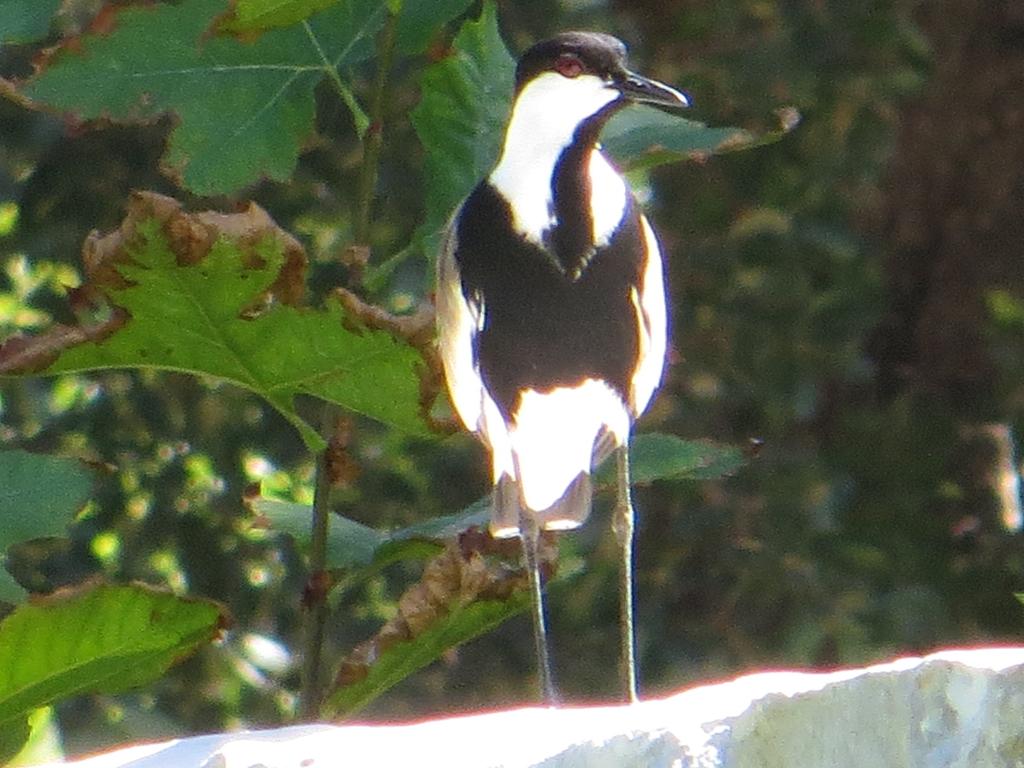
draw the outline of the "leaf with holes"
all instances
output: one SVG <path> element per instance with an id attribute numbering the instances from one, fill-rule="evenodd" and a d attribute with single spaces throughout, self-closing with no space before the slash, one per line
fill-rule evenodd
<path id="1" fill-rule="evenodd" d="M 314 132 L 314 89 L 326 76 L 340 88 L 350 106 L 358 109 L 338 73 L 373 55 L 372 38 L 385 19 L 385 6 L 375 0 L 345 0 L 297 25 L 271 31 L 248 43 L 229 36 L 210 36 L 207 31 L 214 17 L 224 10 L 224 0 L 184 0 L 180 3 L 125 8 L 116 13 L 114 30 L 107 35 L 88 35 L 46 59 L 39 74 L 23 86 L 25 97 L 85 119 L 147 120 L 164 113 L 174 114 L 176 122 L 164 160 L 167 170 L 191 190 L 206 195 L 230 192 L 265 177 L 285 181 L 295 167 L 299 151 Z"/>
<path id="2" fill-rule="evenodd" d="M 261 395 L 298 429 L 311 449 L 323 447 L 322 437 L 297 414 L 294 400 L 299 394 L 316 396 L 413 433 L 428 432 L 420 416 L 419 353 L 385 332 L 353 327 L 338 302 L 331 300 L 323 311 L 296 305 L 304 287 L 304 256 L 300 247 L 256 206 L 241 214 L 183 213 L 175 200 L 141 192 L 134 198 L 123 226 L 107 236 L 90 238 L 84 253 L 89 279 L 83 290 L 102 293 L 117 310 L 99 326 L 56 327 L 36 338 L 10 340 L 0 347 L 0 373 L 65 373 L 107 368 L 144 367 L 216 376 Z"/>

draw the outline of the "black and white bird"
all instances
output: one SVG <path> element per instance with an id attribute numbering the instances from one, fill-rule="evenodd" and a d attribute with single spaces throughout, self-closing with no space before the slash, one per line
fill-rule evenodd
<path id="1" fill-rule="evenodd" d="M 579 526 L 589 515 L 592 493 L 591 470 L 613 451 L 617 456 L 619 494 L 613 524 L 622 549 L 622 676 L 630 700 L 636 700 L 635 642 L 632 621 L 633 512 L 629 487 L 628 446 L 632 424 L 647 407 L 662 377 L 666 348 L 667 318 L 662 259 L 656 237 L 625 180 L 600 150 L 599 134 L 610 116 L 636 101 L 668 108 L 687 108 L 689 101 L 682 92 L 627 70 L 625 45 L 611 35 L 569 31 L 529 47 L 518 62 L 512 108 L 499 161 L 454 213 L 438 260 L 437 313 L 439 344 L 451 399 L 461 419 L 491 450 L 494 486 L 491 531 L 497 537 L 520 536 L 534 597 L 534 631 L 542 691 L 549 702 L 556 700 L 548 656 L 537 547 L 540 530 L 563 530 Z"/>

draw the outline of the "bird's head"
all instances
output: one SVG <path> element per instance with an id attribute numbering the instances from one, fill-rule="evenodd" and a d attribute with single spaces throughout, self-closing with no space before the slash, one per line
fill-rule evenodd
<path id="1" fill-rule="evenodd" d="M 619 108 L 630 103 L 645 103 L 664 108 L 681 109 L 689 106 L 689 99 L 685 94 L 667 85 L 631 72 L 626 65 L 626 47 L 620 40 L 609 35 L 591 32 L 566 32 L 537 43 L 523 53 L 516 69 L 515 111 L 530 114 L 532 121 L 547 122 L 553 121 L 574 126 L 591 122 L 591 118 L 597 118 L 597 127 Z"/>
<path id="2" fill-rule="evenodd" d="M 601 128 L 616 111 L 631 103 L 645 103 L 672 109 L 686 108 L 690 102 L 682 92 L 627 70 L 625 45 L 613 36 L 589 32 L 566 32 L 532 46 L 522 55 L 517 66 L 515 94 L 500 157 L 488 180 L 509 204 L 514 229 L 532 242 L 548 247 L 551 231 L 561 223 L 562 230 L 585 233 L 568 259 L 577 259 L 595 243 L 605 241 L 620 223 L 628 201 L 626 184 L 606 161 L 592 165 L 594 158 L 603 159 L 597 149 Z M 575 214 L 576 226 L 565 225 Z M 556 178 L 560 168 L 564 171 L 559 183 Z M 561 165 L 569 157 L 573 162 Z"/>

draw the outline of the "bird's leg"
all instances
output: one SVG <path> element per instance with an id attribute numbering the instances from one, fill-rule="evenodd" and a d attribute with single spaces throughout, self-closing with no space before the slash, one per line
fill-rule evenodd
<path id="1" fill-rule="evenodd" d="M 617 475 L 617 500 L 613 516 L 612 527 L 620 547 L 621 578 L 620 583 L 620 640 L 621 644 L 620 675 L 629 703 L 638 702 L 634 613 L 633 556 L 635 529 L 635 515 L 631 496 L 628 445 L 622 445 L 616 451 Z"/>
<path id="2" fill-rule="evenodd" d="M 540 532 L 537 519 L 521 504 L 519 514 L 519 526 L 526 569 L 529 575 L 533 613 L 533 630 L 540 686 L 545 703 L 551 706 L 557 705 L 557 697 L 554 688 L 547 643 L 547 635 L 541 578 L 538 561 L 538 544 Z"/>

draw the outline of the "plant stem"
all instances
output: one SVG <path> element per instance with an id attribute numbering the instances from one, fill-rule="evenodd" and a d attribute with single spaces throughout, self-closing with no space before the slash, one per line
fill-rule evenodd
<path id="1" fill-rule="evenodd" d="M 383 141 L 383 117 L 387 84 L 392 62 L 399 19 L 397 14 L 390 12 L 379 37 L 378 48 L 378 66 L 370 104 L 370 122 L 364 140 L 363 161 L 361 165 L 358 186 L 357 206 L 353 229 L 354 239 L 357 245 L 368 245 L 370 240 L 371 216 L 378 176 L 378 167 Z"/>
<path id="2" fill-rule="evenodd" d="M 300 702 L 300 719 L 311 720 L 318 718 L 321 700 L 321 662 L 324 639 L 329 612 L 327 600 L 326 547 L 328 534 L 330 510 L 331 474 L 328 464 L 340 409 L 332 403 L 326 403 L 323 410 L 321 432 L 328 440 L 328 446 L 318 454 L 316 462 L 314 495 L 309 556 L 309 578 L 303 599 L 307 610 Z"/>
<path id="3" fill-rule="evenodd" d="M 330 517 L 331 471 L 332 449 L 337 438 L 337 426 L 341 411 L 338 406 L 327 402 L 324 407 L 321 429 L 329 444 L 317 457 L 309 562 L 309 581 L 306 589 L 305 602 L 307 609 L 305 640 L 299 710 L 301 720 L 311 720 L 319 717 L 322 695 L 321 669 L 324 640 L 329 613 L 327 598 L 329 586 L 326 568 L 326 548 Z M 390 12 L 378 42 L 378 68 L 371 100 L 370 123 L 363 140 L 363 160 L 360 170 L 357 203 L 353 232 L 356 245 L 369 245 L 372 206 L 378 177 L 378 167 L 383 141 L 382 125 L 387 83 L 394 51 L 398 19 L 397 13 Z M 340 97 L 352 96 L 337 77 Z"/>

